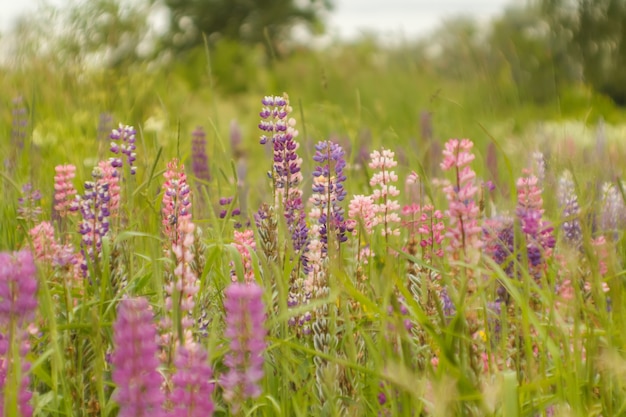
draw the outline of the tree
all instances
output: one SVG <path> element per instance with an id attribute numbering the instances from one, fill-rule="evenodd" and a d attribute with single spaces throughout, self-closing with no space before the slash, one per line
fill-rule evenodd
<path id="1" fill-rule="evenodd" d="M 542 5 L 547 15 L 558 15 L 563 17 L 559 22 L 568 28 L 573 34 L 570 50 L 570 55 L 576 57 L 582 66 L 584 78 L 594 89 L 609 96 L 618 105 L 626 106 L 626 73 L 624 69 L 626 65 L 626 0 L 569 0 L 543 0 Z"/>
<path id="2" fill-rule="evenodd" d="M 180 51 L 203 43 L 203 33 L 211 41 L 221 38 L 249 43 L 264 43 L 268 50 L 275 49 L 280 39 L 286 36 L 290 28 L 299 23 L 303 23 L 314 29 L 321 29 L 321 18 L 324 12 L 331 9 L 331 0 L 164 0 L 165 5 L 170 9 L 171 46 Z"/>

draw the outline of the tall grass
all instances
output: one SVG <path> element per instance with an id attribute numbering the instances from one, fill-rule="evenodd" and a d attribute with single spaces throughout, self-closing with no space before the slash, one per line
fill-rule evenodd
<path id="1" fill-rule="evenodd" d="M 622 415 L 626 406 L 624 378 L 623 235 L 623 188 L 619 166 L 608 176 L 605 160 L 624 153 L 621 144 L 609 138 L 606 148 L 555 135 L 541 142 L 530 127 L 535 118 L 569 116 L 520 104 L 503 108 L 494 96 L 507 94 L 508 86 L 443 80 L 431 70 L 378 51 L 336 50 L 324 54 L 303 53 L 258 71 L 246 94 L 225 95 L 216 74 L 197 67 L 199 82 L 192 86 L 175 70 L 167 73 L 150 72 L 138 65 L 125 75 L 32 65 L 1 79 L 2 91 L 23 97 L 29 120 L 24 146 L 0 172 L 0 249 L 37 251 L 37 241 L 30 231 L 43 220 L 51 221 L 59 245 L 71 245 L 74 255 L 82 250 L 77 217 L 54 217 L 54 166 L 76 164 L 75 188 L 82 196 L 96 162 L 110 158 L 109 144 L 96 141 L 101 112 L 137 127 L 137 175 L 121 170 L 120 209 L 83 275 L 76 275 L 72 265 L 38 258 L 38 313 L 29 337 L 30 387 L 35 416 L 114 416 L 120 411 L 113 377 L 114 325 L 122 298 L 147 297 L 157 322 L 170 314 L 180 324 L 184 312 L 169 313 L 164 288 L 173 278 L 177 260 L 163 222 L 164 175 L 172 158 L 185 163 L 192 196 L 193 260 L 188 266 L 198 280 L 187 334 L 179 327 L 175 333 L 179 344 L 196 343 L 208 352 L 206 363 L 213 368 L 215 415 L 305 416 L 310 415 L 504 415 Z M 340 243 L 337 224 L 329 222 L 330 204 L 319 206 L 329 214 L 325 224 L 310 214 L 312 185 L 321 186 L 329 202 L 331 177 L 313 177 L 315 143 L 330 138 L 346 150 L 346 198 L 337 202 L 347 219 L 349 201 L 356 195 L 372 195 L 375 187 L 369 153 L 383 148 L 395 151 L 400 205 L 419 204 L 418 217 L 402 216 L 398 234 L 380 234 L 385 220 L 368 232 L 359 217 L 349 224 L 346 242 Z M 289 209 L 275 188 L 277 172 L 271 151 L 258 145 L 260 97 L 289 91 L 297 128 L 302 181 L 296 185 L 302 192 L 307 228 L 326 227 L 328 248 L 320 262 L 320 275 L 308 282 L 303 260 L 312 253 L 292 246 L 293 224 L 284 215 Z M 263 288 L 267 332 L 261 394 L 232 407 L 219 380 L 227 371 L 230 349 L 225 333 L 224 292 L 233 281 L 250 277 Z M 541 264 L 534 264 L 530 248 L 537 243 L 518 214 L 518 179 L 528 167 L 536 175 L 531 152 L 542 150 L 548 163 L 540 183 L 542 219 L 554 226 L 555 247 L 541 247 Z M 458 197 L 457 174 L 441 170 L 443 144 L 450 137 L 470 137 L 474 142 L 471 183 L 477 190 Z M 452 245 L 451 202 L 456 192 L 459 205 L 475 202 L 481 251 L 466 257 L 470 240 Z M 197 124 L 206 127 L 211 180 L 197 179 L 192 171 L 191 138 Z M 580 210 L 564 215 L 556 191 L 559 176 L 567 169 L 571 171 Z M 442 213 L 447 236 L 439 245 L 428 241 L 430 231 L 415 231 L 413 222 L 437 223 L 426 203 Z M 32 217 L 19 213 L 25 183 L 41 191 L 41 215 Z M 14 155 L 10 110 L 0 116 L 1 155 Z M 569 114 L 574 118 L 593 111 L 602 98 L 574 91 L 581 101 Z M 432 114 L 433 137 L 422 137 L 418 117 L 424 109 Z M 603 181 L 612 185 L 617 208 L 608 214 L 601 190 Z M 576 219 L 581 225 L 581 241 L 569 242 L 562 226 Z M 237 222 L 254 231 L 254 246 L 236 241 Z M 243 144 L 230 144 L 228 125 L 236 118 L 244 136 Z M 171 360 L 161 361 L 165 393 L 176 367 Z M 263 203 L 267 204 L 266 222 L 253 218 Z M 18 388 L 3 390 L 6 404 Z M 506 248 L 503 258 L 494 257 L 494 248 Z M 510 241 L 503 238 L 504 225 L 510 225 Z M 444 193 L 443 179 L 452 181 L 452 189 Z M 222 197 L 235 197 L 224 206 L 218 202 Z M 176 227 L 179 214 L 168 220 Z M 289 303 L 296 292 L 300 302 Z"/>

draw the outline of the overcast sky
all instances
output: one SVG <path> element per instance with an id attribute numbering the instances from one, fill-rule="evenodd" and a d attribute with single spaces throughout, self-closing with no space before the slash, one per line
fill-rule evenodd
<path id="1" fill-rule="evenodd" d="M 331 31 L 343 37 L 353 37 L 357 35 L 363 30 L 372 30 L 388 35 L 404 35 L 409 37 L 425 33 L 437 26 L 444 18 L 461 14 L 469 14 L 481 19 L 486 20 L 501 11 L 506 4 L 517 3 L 522 3 L 526 0 L 335 0 L 335 9 L 329 22 Z M 36 10 L 38 6 L 44 2 L 61 6 L 68 0 L 0 0 L 0 31 L 6 31 L 10 26 L 13 19 L 21 13 L 31 13 Z"/>

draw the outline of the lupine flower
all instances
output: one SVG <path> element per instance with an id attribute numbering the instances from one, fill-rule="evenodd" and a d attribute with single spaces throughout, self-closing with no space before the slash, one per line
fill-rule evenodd
<path id="1" fill-rule="evenodd" d="M 475 183 L 475 173 L 469 165 L 476 158 L 471 152 L 474 143 L 467 139 L 450 139 L 446 144 L 443 152 L 444 158 L 440 166 L 444 171 L 451 170 L 455 171 L 455 178 L 453 182 L 445 182 L 443 190 L 448 200 L 449 207 L 446 214 L 450 220 L 446 235 L 450 240 L 447 250 L 458 258 L 462 254 L 466 261 L 471 263 L 477 260 L 482 243 L 480 239 L 481 229 L 478 224 L 479 208 L 474 199 L 478 189 Z"/>
<path id="2" fill-rule="evenodd" d="M 210 170 L 209 172 L 208 157 L 206 151 L 206 135 L 202 127 L 198 126 L 192 133 L 192 168 L 195 178 L 206 182 L 210 181 L 211 177 Z"/>
<path id="3" fill-rule="evenodd" d="M 376 222 L 376 211 L 374 206 L 374 202 L 371 196 L 358 195 L 354 195 L 349 204 L 349 210 L 348 214 L 350 219 L 354 222 L 353 230 L 353 234 L 357 234 L 359 229 L 357 229 L 356 225 L 360 225 L 366 234 L 370 235 Z"/>
<path id="4" fill-rule="evenodd" d="M 580 221 L 580 209 L 572 176 L 569 171 L 564 171 L 559 179 L 557 187 L 557 198 L 563 219 L 562 228 L 565 240 L 575 247 L 580 247 L 582 240 L 582 233 Z"/>
<path id="5" fill-rule="evenodd" d="M 510 219 L 492 219 L 485 224 L 485 231 L 486 251 L 509 277 L 514 277 L 515 261 L 528 260 L 528 272 L 538 281 L 544 272 L 546 261 L 551 255 L 555 244 L 552 225 L 548 222 L 542 219 L 543 207 L 543 202 L 537 178 L 525 171 L 526 176 L 519 178 L 517 182 L 518 202 L 516 210 L 517 219 L 520 223 L 526 247 L 522 248 L 516 247 L 514 222 Z M 508 301 L 506 290 L 500 286 L 497 290 L 498 300 Z M 517 260 L 513 257 L 517 253 Z"/>
<path id="6" fill-rule="evenodd" d="M 113 327 L 113 336 L 115 348 L 111 361 L 113 366 L 112 380 L 118 386 L 114 398 L 120 405 L 119 417 L 160 417 L 165 416 L 162 409 L 165 397 L 161 389 L 162 379 L 158 369 L 156 329 L 153 323 L 153 316 L 150 306 L 145 298 L 128 298 L 121 301 L 118 308 L 118 315 Z"/>
<path id="7" fill-rule="evenodd" d="M 618 238 L 617 234 L 623 227 L 626 222 L 626 208 L 623 197 L 616 186 L 607 182 L 602 185 L 601 194 L 602 196 L 599 219 L 599 223 L 600 231 L 615 240 Z"/>
<path id="8" fill-rule="evenodd" d="M 28 371 L 31 365 L 24 360 L 30 348 L 27 330 L 28 325 L 33 321 L 37 306 L 36 292 L 37 288 L 36 270 L 32 254 L 27 250 L 13 253 L 0 252 L 0 415 L 15 415 L 16 412 L 23 417 L 31 417 L 33 408 L 29 405 L 31 394 L 28 390 L 29 382 Z M 6 383 L 18 387 L 17 398 L 5 398 Z M 13 371 L 15 362 L 21 363 L 21 372 L 17 376 Z M 13 346 L 18 346 L 18 352 L 14 351 Z M 6 404 L 2 399 L 7 399 Z"/>
<path id="9" fill-rule="evenodd" d="M 236 414 L 247 399 L 259 397 L 262 391 L 259 382 L 263 376 L 263 354 L 266 346 L 265 337 L 265 312 L 262 300 L 263 290 L 256 284 L 232 283 L 225 291 L 225 297 L 224 306 L 226 314 L 225 320 L 226 324 L 225 336 L 230 342 L 230 350 L 223 362 L 229 369 L 220 379 L 220 384 L 224 390 L 223 397 L 226 402 L 230 404 L 232 412 Z"/>
<path id="10" fill-rule="evenodd" d="M 271 140 L 273 147 L 273 166 L 272 177 L 274 185 L 275 205 L 282 205 L 289 232 L 296 252 L 306 247 L 308 229 L 306 225 L 304 207 L 302 199 L 302 191 L 298 188 L 302 181 L 301 167 L 302 159 L 298 156 L 297 151 L 300 145 L 295 139 L 299 133 L 295 128 L 295 119 L 287 117 L 292 110 L 288 97 L 285 93 L 283 96 L 267 96 L 262 101 L 263 107 L 260 115 L 262 119 L 258 127 L 265 133 L 261 136 L 260 144 L 265 144 Z"/>
<path id="11" fill-rule="evenodd" d="M 54 208 L 58 213 L 61 218 L 66 217 L 68 214 L 75 213 L 70 210 L 75 198 L 77 192 L 72 182 L 75 176 L 76 167 L 73 165 L 56 165 L 55 170 L 56 174 L 54 178 L 54 186 L 55 194 L 54 198 L 55 202 Z"/>
<path id="12" fill-rule="evenodd" d="M 374 173 L 370 181 L 371 187 L 380 187 L 373 190 L 372 199 L 375 202 L 374 207 L 376 214 L 374 221 L 374 225 L 383 224 L 381 231 L 383 236 L 396 235 L 400 235 L 400 230 L 393 225 L 401 221 L 398 213 L 400 206 L 397 200 L 391 200 L 396 197 L 401 193 L 392 183 L 398 180 L 396 173 L 391 169 L 398 165 L 394 158 L 395 153 L 385 149 L 381 152 L 375 151 L 370 154 L 370 159 L 369 168 L 380 171 Z"/>
<path id="13" fill-rule="evenodd" d="M 18 200 L 18 207 L 17 211 L 19 218 L 23 219 L 27 221 L 37 222 L 42 213 L 42 209 L 38 204 L 42 197 L 39 190 L 33 190 L 32 183 L 27 183 L 22 188 L 22 196 Z"/>
<path id="14" fill-rule="evenodd" d="M 220 209 L 219 216 L 220 219 L 224 219 L 228 215 L 229 207 L 235 198 L 231 197 L 223 197 L 219 199 L 219 204 L 222 208 Z M 230 213 L 230 216 L 232 217 L 241 216 L 241 209 L 238 207 L 234 207 Z M 241 228 L 243 226 L 241 222 L 237 221 L 234 225 L 234 228 L 237 229 Z"/>
<path id="15" fill-rule="evenodd" d="M 14 320 L 20 326 L 29 324 L 33 319 L 37 305 L 36 294 L 37 287 L 36 270 L 32 255 L 30 251 L 22 251 L 13 253 L 0 252 L 0 325 L 5 325 Z"/>
<path id="16" fill-rule="evenodd" d="M 34 256 L 36 260 L 46 263 L 52 268 L 64 272 L 67 277 L 78 279 L 82 275 L 80 267 L 82 260 L 79 254 L 76 254 L 72 245 L 68 243 L 64 245 L 58 242 L 54 235 L 54 227 L 48 222 L 44 221 L 32 228 L 29 232 L 31 238 L 34 251 Z"/>
<path id="17" fill-rule="evenodd" d="M 109 198 L 110 198 L 108 206 L 109 206 L 110 217 L 114 218 L 119 215 L 120 205 L 120 196 L 121 192 L 120 181 L 120 172 L 112 165 L 112 161 L 99 161 L 98 166 L 102 173 L 101 182 L 108 185 Z"/>
<path id="18" fill-rule="evenodd" d="M 194 258 L 193 250 L 195 225 L 188 218 L 183 218 L 183 220 L 179 220 L 177 232 L 178 241 L 172 244 L 171 250 L 175 259 L 175 266 L 171 280 L 165 284 L 165 291 L 167 295 L 165 301 L 165 307 L 168 312 L 176 311 L 173 317 L 178 317 L 179 323 L 174 323 L 177 336 L 170 340 L 170 348 L 174 348 L 172 344 L 175 339 L 182 343 L 180 339 L 186 337 L 185 332 L 192 327 L 194 321 L 191 314 L 195 306 L 195 297 L 199 290 L 199 284 L 197 276 L 192 266 Z M 178 302 L 175 306 L 174 301 Z"/>
<path id="19" fill-rule="evenodd" d="M 181 346 L 177 349 L 174 364 L 176 367 L 176 372 L 172 377 L 172 392 L 168 399 L 172 405 L 172 409 L 169 416 L 174 417 L 209 417 L 213 415 L 214 405 L 211 396 L 214 389 L 214 385 L 211 381 L 213 374 L 211 368 L 207 362 L 207 353 L 199 344 L 194 343 L 187 346 Z"/>
<path id="20" fill-rule="evenodd" d="M 254 234 L 253 230 L 245 230 L 241 232 L 234 230 L 234 239 L 233 244 L 239 253 L 242 259 L 244 276 L 244 282 L 249 284 L 254 282 L 254 269 L 252 263 L 252 258 L 249 250 L 256 250 L 256 243 L 254 239 Z M 238 278 L 234 269 L 231 270 L 231 278 L 233 282 L 237 282 Z"/>
<path id="21" fill-rule="evenodd" d="M 109 218 L 110 214 L 109 207 L 110 201 L 109 184 L 103 181 L 104 174 L 101 168 L 95 167 L 92 173 L 93 181 L 87 181 L 84 185 L 85 190 L 83 196 L 77 196 L 73 209 L 79 209 L 82 215 L 82 220 L 79 226 L 79 231 L 82 236 L 81 243 L 84 261 L 81 266 L 83 272 L 83 276 L 87 276 L 88 269 L 87 260 L 93 262 L 99 257 L 103 237 L 109 232 Z"/>
<path id="22" fill-rule="evenodd" d="M 549 222 L 542 220 L 543 208 L 543 201 L 541 197 L 541 190 L 538 186 L 538 179 L 532 175 L 520 178 L 517 183 L 518 197 L 518 204 L 516 210 L 516 214 L 521 223 L 521 229 L 526 235 L 527 248 L 529 261 L 534 270 L 530 270 L 537 277 L 539 273 L 538 268 L 543 265 L 545 260 L 550 257 L 555 244 L 555 240 L 553 234 L 553 228 Z"/>
<path id="23" fill-rule="evenodd" d="M 320 165 L 316 167 L 313 173 L 313 181 L 311 202 L 321 210 L 318 220 L 320 227 L 319 233 L 323 251 L 327 251 L 329 234 L 333 234 L 334 241 L 337 246 L 347 240 L 346 233 L 349 228 L 344 218 L 344 210 L 340 204 L 345 199 L 346 193 L 343 184 L 346 178 L 343 172 L 346 165 L 345 154 L 342 147 L 330 141 L 320 142 L 315 146 L 316 152 L 313 158 Z"/>
<path id="24" fill-rule="evenodd" d="M 164 234 L 168 238 L 170 243 L 178 243 L 177 231 L 176 233 L 178 223 L 184 220 L 191 218 L 191 191 L 188 185 L 183 164 L 178 165 L 178 160 L 174 159 L 167 164 L 167 170 L 164 174 L 166 181 L 163 186 L 164 190 L 162 216 L 162 222 Z"/>
<path id="25" fill-rule="evenodd" d="M 135 140 L 136 130 L 131 126 L 120 124 L 118 129 L 113 129 L 110 136 L 113 142 L 111 142 L 111 151 L 115 154 L 122 154 L 125 156 L 131 175 L 135 175 L 137 167 L 133 165 L 136 160 L 136 155 L 135 151 L 136 149 Z M 111 158 L 112 166 L 116 168 L 121 168 L 123 165 L 122 157 L 114 157 L 116 158 Z"/>

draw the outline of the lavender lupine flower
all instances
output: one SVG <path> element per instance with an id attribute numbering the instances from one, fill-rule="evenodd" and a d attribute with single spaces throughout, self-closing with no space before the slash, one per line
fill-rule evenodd
<path id="1" fill-rule="evenodd" d="M 576 247 L 580 247 L 582 240 L 582 233 L 580 221 L 580 209 L 572 175 L 569 171 L 564 171 L 559 179 L 557 187 L 557 199 L 562 212 L 562 217 L 563 221 L 562 225 L 565 241 Z"/>
<path id="2" fill-rule="evenodd" d="M 101 249 L 102 239 L 109 231 L 109 218 L 110 214 L 109 207 L 110 201 L 109 184 L 103 180 L 104 173 L 100 167 L 95 167 L 92 173 L 93 181 L 87 181 L 84 185 L 85 191 L 83 196 L 77 196 L 73 210 L 79 209 L 82 215 L 82 220 L 79 225 L 79 231 L 82 236 L 81 245 L 83 256 L 83 262 L 81 266 L 84 276 L 87 276 L 88 270 L 87 260 L 94 262 L 98 257 Z"/>
<path id="3" fill-rule="evenodd" d="M 211 178 L 208 162 L 208 157 L 206 153 L 206 135 L 202 127 L 198 125 L 192 134 L 192 169 L 195 177 L 202 181 L 208 182 Z"/>
<path id="4" fill-rule="evenodd" d="M 219 379 L 224 391 L 223 396 L 226 402 L 230 404 L 232 412 L 236 414 L 244 402 L 250 398 L 257 398 L 262 392 L 259 382 L 263 376 L 263 355 L 265 348 L 265 312 L 262 300 L 263 290 L 256 284 L 232 283 L 225 291 L 225 299 L 224 306 L 226 314 L 226 326 L 225 335 L 230 341 L 230 350 L 223 362 L 230 369 Z"/>
<path id="5" fill-rule="evenodd" d="M 310 200 L 314 206 L 310 213 L 312 223 L 307 251 L 307 261 L 305 270 L 307 277 L 304 287 L 297 279 L 290 289 L 289 299 L 290 303 L 295 305 L 307 302 L 310 297 L 323 298 L 329 293 L 328 276 L 325 259 L 329 256 L 329 236 L 333 249 L 338 249 L 341 243 L 347 240 L 346 232 L 353 231 L 344 218 L 344 208 L 339 205 L 345 198 L 346 192 L 342 185 L 346 178 L 343 172 L 346 165 L 344 152 L 341 146 L 331 141 L 322 141 L 315 146 L 316 152 L 313 158 L 318 164 L 313 173 L 312 196 Z M 308 323 L 311 319 L 311 314 L 307 313 L 298 318 L 299 324 L 304 326 L 305 334 L 309 332 Z M 317 317 L 323 315 L 327 309 L 321 308 L 316 312 Z M 316 326 L 315 329 L 322 330 L 325 326 Z"/>
<path id="6" fill-rule="evenodd" d="M 325 250 L 328 250 L 328 237 L 332 232 L 337 245 L 347 240 L 346 233 L 348 229 L 344 216 L 344 208 L 339 205 L 346 198 L 346 192 L 343 186 L 346 178 L 343 172 L 346 165 L 345 154 L 341 146 L 330 141 L 319 142 L 315 147 L 316 152 L 313 158 L 320 165 L 316 167 L 313 173 L 314 180 L 312 188 L 314 195 L 312 199 L 313 204 L 321 209 L 319 220 L 321 241 Z"/>
<path id="7" fill-rule="evenodd" d="M 18 207 L 17 211 L 19 218 L 29 221 L 37 222 L 42 212 L 39 202 L 42 197 L 39 190 L 34 190 L 31 183 L 27 183 L 22 188 L 22 196 L 18 200 Z"/>
<path id="8" fill-rule="evenodd" d="M 133 126 L 124 125 L 120 123 L 119 128 L 112 130 L 110 137 L 113 141 L 111 144 L 111 151 L 115 154 L 121 154 L 125 155 L 130 172 L 131 175 L 135 175 L 137 167 L 133 165 L 136 160 L 136 156 L 135 149 L 136 151 L 135 139 L 136 132 Z M 123 165 L 123 161 L 121 157 L 111 158 L 112 165 L 116 168 L 121 168 Z"/>
<path id="9" fill-rule="evenodd" d="M 143 298 L 128 298 L 121 301 L 118 308 L 118 315 L 113 328 L 115 350 L 111 360 L 113 367 L 112 379 L 118 388 L 113 398 L 120 404 L 119 417 L 164 417 L 163 407 L 164 395 L 161 389 L 162 379 L 161 375 L 158 371 L 159 363 L 157 356 L 157 338 L 156 329 L 153 323 L 153 315 L 147 300 Z"/>
<path id="10" fill-rule="evenodd" d="M 616 240 L 618 239 L 617 233 L 621 230 L 626 222 L 626 206 L 624 202 L 624 199 L 619 190 L 615 185 L 607 182 L 602 185 L 601 194 L 602 198 L 601 203 L 599 219 L 599 225 L 601 233 L 604 233 Z"/>
<path id="11" fill-rule="evenodd" d="M 36 293 L 37 289 L 36 270 L 32 254 L 27 250 L 13 253 L 0 252 L 0 415 L 20 415 L 24 417 L 32 417 L 32 408 L 29 403 L 32 394 L 28 391 L 29 381 L 27 374 L 30 367 L 29 363 L 25 361 L 25 357 L 30 349 L 28 338 L 27 328 L 34 318 L 37 305 Z M 19 389 L 14 395 L 5 396 L 5 391 L 9 386 Z M 18 363 L 22 366 L 20 372 L 16 373 L 14 363 Z M 3 399 L 7 400 L 6 404 Z"/>
<path id="12" fill-rule="evenodd" d="M 207 353 L 199 344 L 193 343 L 186 347 L 180 346 L 177 350 L 174 362 L 176 368 L 176 372 L 172 377 L 172 392 L 168 401 L 173 405 L 169 417 L 209 417 L 213 415 L 214 407 L 211 397 L 214 389 L 214 385 L 211 381 L 213 374 L 211 368 L 207 362 Z"/>
<path id="13" fill-rule="evenodd" d="M 287 117 L 292 110 L 287 94 L 281 96 L 269 96 L 262 99 L 263 108 L 260 115 L 262 119 L 258 127 L 264 132 L 259 143 L 264 144 L 271 140 L 273 147 L 273 168 L 272 177 L 274 184 L 275 204 L 284 207 L 284 214 L 296 253 L 306 246 L 308 230 L 306 226 L 304 207 L 302 199 L 302 191 L 298 188 L 302 181 L 301 167 L 302 159 L 298 156 L 297 151 L 300 145 L 295 139 L 299 133 L 295 128 L 295 119 Z"/>

